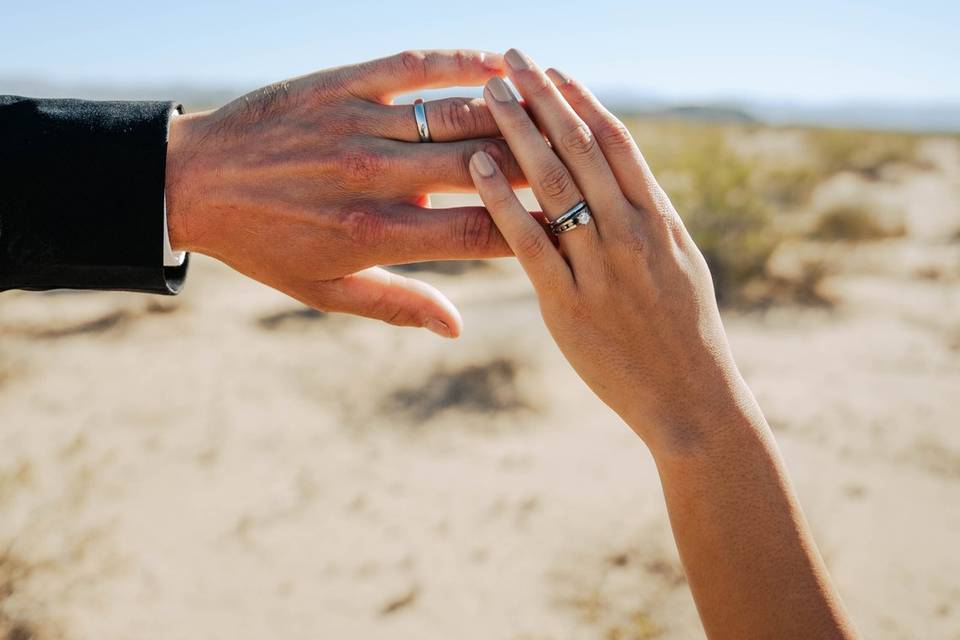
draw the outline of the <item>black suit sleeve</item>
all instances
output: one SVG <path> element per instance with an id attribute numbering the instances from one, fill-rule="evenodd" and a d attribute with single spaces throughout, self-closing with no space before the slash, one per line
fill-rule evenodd
<path id="1" fill-rule="evenodd" d="M 167 133 L 173 102 L 101 102 L 0 96 L 0 289 L 110 289 L 172 294 L 181 290 L 188 264 L 176 268 L 163 267 L 164 198 Z"/>

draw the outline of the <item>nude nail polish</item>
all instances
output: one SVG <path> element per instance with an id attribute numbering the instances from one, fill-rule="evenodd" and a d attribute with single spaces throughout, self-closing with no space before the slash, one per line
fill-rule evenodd
<path id="1" fill-rule="evenodd" d="M 493 176 L 495 172 L 495 167 L 491 158 L 486 152 L 478 151 L 472 157 L 472 161 L 474 168 L 481 176 L 489 178 Z"/>
<path id="2" fill-rule="evenodd" d="M 518 71 L 525 70 L 530 68 L 530 60 L 522 53 L 516 49 L 510 49 L 505 55 L 505 60 L 511 68 Z"/>
<path id="3" fill-rule="evenodd" d="M 514 95 L 506 83 L 500 77 L 494 77 L 488 81 L 487 86 L 488 89 L 497 102 L 510 102 L 514 100 Z"/>

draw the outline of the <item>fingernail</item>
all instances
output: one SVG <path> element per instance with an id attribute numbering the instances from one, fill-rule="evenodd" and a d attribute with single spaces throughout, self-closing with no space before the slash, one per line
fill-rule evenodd
<path id="1" fill-rule="evenodd" d="M 445 338 L 451 338 L 452 336 L 449 326 L 445 323 L 439 320 L 432 318 L 428 318 L 425 323 L 425 328 L 438 335 Z"/>
<path id="2" fill-rule="evenodd" d="M 476 172 L 482 176 L 488 178 L 493 176 L 495 172 L 495 166 L 491 157 L 485 151 L 478 151 L 472 155 L 471 161 Z"/>
<path id="3" fill-rule="evenodd" d="M 566 84 L 571 82 L 571 78 L 565 74 L 563 72 L 553 68 L 549 68 L 546 72 L 553 82 L 558 85 L 562 84 Z"/>
<path id="4" fill-rule="evenodd" d="M 510 102 L 514 100 L 514 96 L 511 90 L 505 82 L 500 77 L 495 77 L 488 80 L 487 87 L 495 99 L 500 102 Z"/>
<path id="5" fill-rule="evenodd" d="M 529 69 L 531 65 L 529 59 L 517 49 L 511 49 L 505 53 L 505 59 L 511 68 L 517 71 Z"/>

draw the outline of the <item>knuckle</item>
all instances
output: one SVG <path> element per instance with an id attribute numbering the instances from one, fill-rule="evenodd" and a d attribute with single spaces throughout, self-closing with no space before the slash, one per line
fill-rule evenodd
<path id="1" fill-rule="evenodd" d="M 623 123 L 618 120 L 614 119 L 611 121 L 605 121 L 595 134 L 601 145 L 607 148 L 616 150 L 632 146 L 633 140 L 629 131 Z"/>
<path id="2" fill-rule="evenodd" d="M 465 216 L 463 222 L 457 231 L 458 241 L 467 255 L 482 252 L 494 246 L 499 238 L 499 233 L 488 213 L 481 208 Z"/>
<path id="3" fill-rule="evenodd" d="M 532 70 L 527 70 L 520 73 L 525 75 L 525 85 L 530 96 L 537 99 L 546 97 L 550 95 L 554 88 L 553 84 L 541 74 L 537 74 Z"/>
<path id="4" fill-rule="evenodd" d="M 585 105 L 588 103 L 587 96 L 583 88 L 572 83 L 565 83 L 557 87 L 565 99 L 571 106 L 578 105 Z"/>
<path id="5" fill-rule="evenodd" d="M 423 323 L 417 321 L 417 312 L 413 309 L 402 304 L 398 298 L 392 294 L 391 289 L 387 288 L 378 293 L 369 303 L 367 310 L 367 315 L 393 325 L 404 326 L 419 325 Z M 404 280 L 402 276 L 391 274 L 391 280 L 395 282 Z"/>
<path id="6" fill-rule="evenodd" d="M 445 132 L 468 134 L 481 130 L 481 122 L 479 113 L 475 105 L 468 100 L 461 98 L 451 98 L 441 103 L 438 112 L 440 129 Z"/>
<path id="7" fill-rule="evenodd" d="M 497 212 L 507 212 L 516 201 L 516 196 L 512 190 L 504 188 L 497 188 L 494 193 L 485 197 L 490 209 Z"/>
<path id="8" fill-rule="evenodd" d="M 458 69 L 462 69 L 468 66 L 473 61 L 473 56 L 466 51 L 461 49 L 458 49 L 453 52 L 452 59 L 453 63 Z"/>
<path id="9" fill-rule="evenodd" d="M 504 161 L 505 157 L 504 149 L 496 141 L 490 140 L 485 140 L 469 145 L 465 145 L 460 152 L 459 166 L 460 178 L 465 184 L 472 184 L 472 180 L 469 167 L 470 161 L 473 155 L 479 151 L 483 151 L 492 157 L 494 161 L 501 170 L 505 169 Z"/>
<path id="10" fill-rule="evenodd" d="M 538 227 L 532 227 L 520 233 L 517 241 L 515 250 L 519 255 L 532 260 L 536 260 L 544 256 L 549 244 L 546 234 Z"/>
<path id="11" fill-rule="evenodd" d="M 403 73 L 408 76 L 419 78 L 426 76 L 428 63 L 426 53 L 418 50 L 407 50 L 397 54 L 397 60 L 398 66 Z"/>
<path id="12" fill-rule="evenodd" d="M 414 321 L 414 314 L 409 310 L 401 306 L 394 302 L 386 302 L 381 304 L 380 308 L 375 313 L 376 317 L 381 318 L 389 324 L 400 326 L 409 326 L 413 324 L 419 324 Z"/>
<path id="13" fill-rule="evenodd" d="M 381 319 L 389 323 L 394 323 L 398 319 L 401 312 L 401 308 L 394 304 L 387 294 L 384 292 L 378 295 L 369 302 L 368 311 L 369 315 L 376 318 Z"/>
<path id="14" fill-rule="evenodd" d="M 479 142 L 476 150 L 483 151 L 492 157 L 502 169 L 512 156 L 505 142 L 490 139 Z"/>
<path id="15" fill-rule="evenodd" d="M 359 246 L 379 246 L 387 239 L 387 222 L 383 216 L 373 211 L 362 209 L 353 209 L 341 213 L 339 217 L 339 229 L 349 240 L 352 245 Z"/>
<path id="16" fill-rule="evenodd" d="M 582 157 L 591 156 L 595 153 L 597 144 L 595 136 L 585 124 L 581 123 L 564 133 L 561 138 L 561 145 L 569 154 Z"/>
<path id="17" fill-rule="evenodd" d="M 569 194 L 572 188 L 572 183 L 569 174 L 563 165 L 558 163 L 552 163 L 538 171 L 537 184 L 543 196 L 549 199 L 558 200 Z"/>
<path id="18" fill-rule="evenodd" d="M 499 160 L 502 156 L 504 151 L 507 147 L 505 141 L 492 138 L 477 138 L 469 141 L 464 141 L 470 152 L 482 151 L 487 153 Z"/>

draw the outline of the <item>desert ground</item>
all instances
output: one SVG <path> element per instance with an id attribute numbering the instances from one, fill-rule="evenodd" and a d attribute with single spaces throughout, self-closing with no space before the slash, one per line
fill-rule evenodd
<path id="1" fill-rule="evenodd" d="M 446 292 L 464 313 L 465 333 L 457 342 L 350 317 L 311 311 L 207 258 L 195 256 L 184 294 L 170 298 L 118 293 L 8 292 L 0 295 L 0 636 L 8 640 L 434 638 L 523 640 L 693 638 L 704 636 L 671 537 L 654 464 L 641 441 L 589 392 L 566 364 L 543 327 L 531 288 L 512 259 L 406 267 Z M 637 122 L 634 131 L 718 272 L 723 272 L 723 316 L 739 364 L 772 425 L 820 548 L 859 630 L 870 639 L 960 639 L 960 139 L 948 136 L 908 139 L 856 132 L 827 134 L 798 129 Z M 673 147 L 711 137 L 724 151 L 687 151 Z M 747 210 L 755 225 L 721 227 Z M 435 207 L 463 197 L 437 196 Z M 701 198 L 711 188 L 724 198 Z"/>

